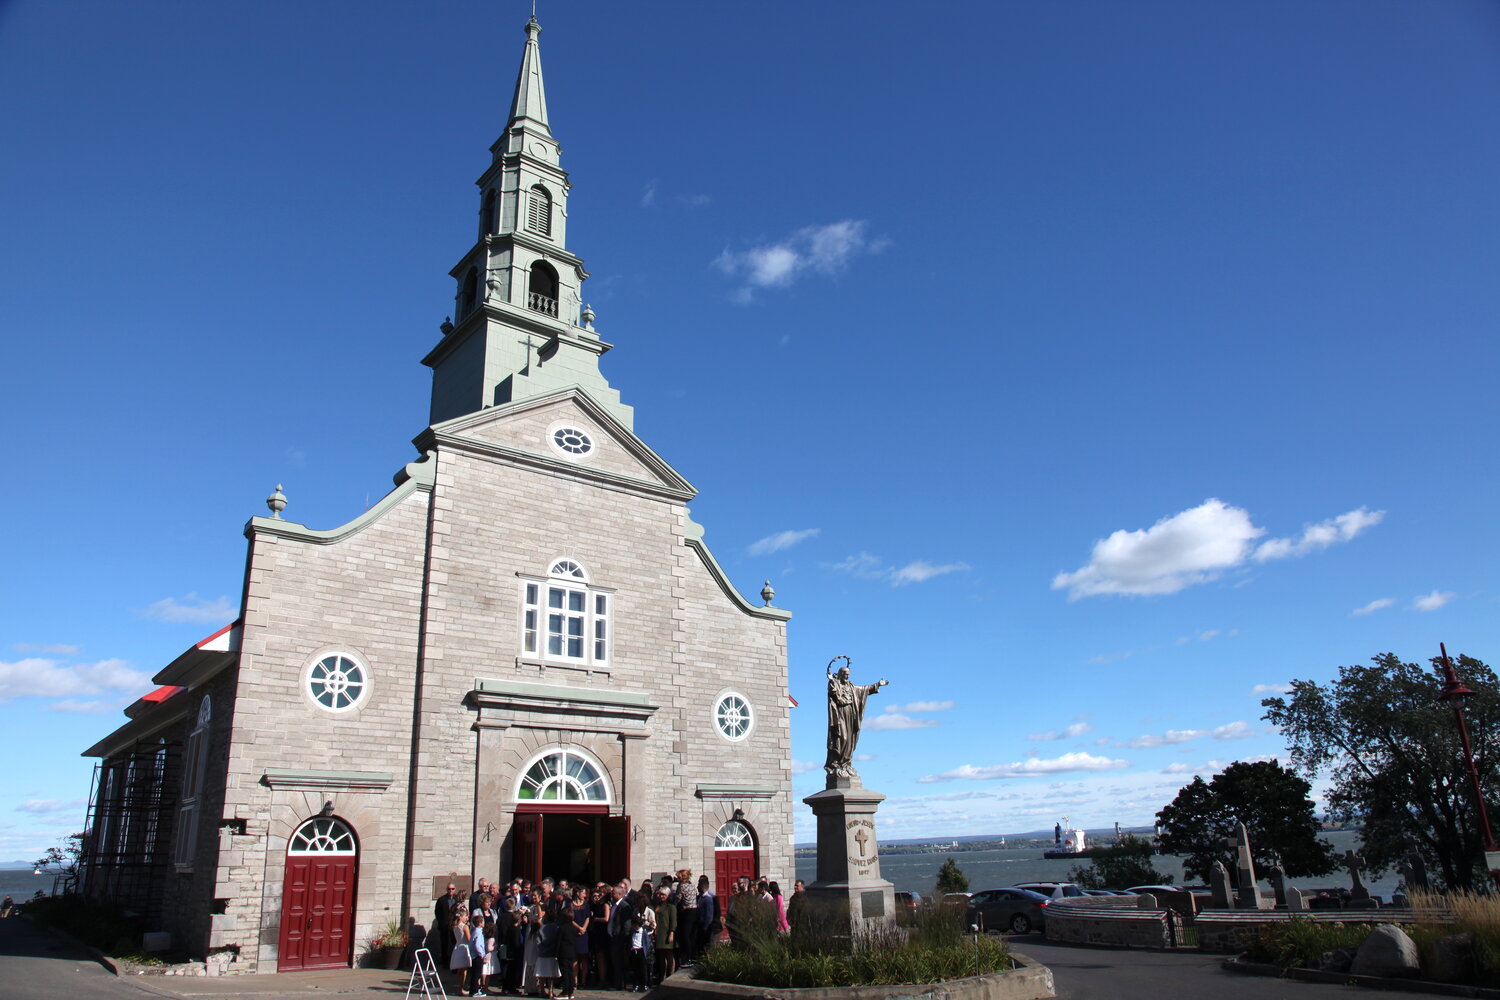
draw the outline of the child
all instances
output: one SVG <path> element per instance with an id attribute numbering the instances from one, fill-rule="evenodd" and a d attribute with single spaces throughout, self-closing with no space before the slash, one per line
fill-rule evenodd
<path id="1" fill-rule="evenodd" d="M 490 920 L 482 916 L 476 916 L 473 920 L 473 927 L 470 940 L 471 954 L 471 987 L 470 996 L 477 997 L 485 995 L 484 987 L 488 946 L 486 931 L 486 925 Z"/>
<path id="2" fill-rule="evenodd" d="M 497 941 L 496 924 L 494 917 L 486 917 L 484 926 L 487 950 L 481 982 L 481 993 L 487 995 L 489 986 L 493 980 L 492 977 L 500 977 L 500 946 Z"/>

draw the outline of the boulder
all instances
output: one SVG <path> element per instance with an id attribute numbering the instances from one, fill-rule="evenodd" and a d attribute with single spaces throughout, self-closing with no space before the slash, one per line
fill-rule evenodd
<path id="1" fill-rule="evenodd" d="M 1350 968 L 1351 974 L 1390 977 L 1414 977 L 1420 975 L 1419 951 L 1415 943 L 1402 929 L 1393 924 L 1380 924 L 1361 945 Z"/>
<path id="2" fill-rule="evenodd" d="M 1441 937 L 1423 950 L 1425 977 L 1439 982 L 1454 983 L 1469 980 L 1473 963 L 1472 958 L 1473 946 L 1472 935 L 1466 932 Z"/>

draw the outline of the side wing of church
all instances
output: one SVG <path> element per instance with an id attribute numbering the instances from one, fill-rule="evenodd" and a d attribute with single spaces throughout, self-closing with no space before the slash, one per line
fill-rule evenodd
<path id="1" fill-rule="evenodd" d="M 448 882 L 552 876 L 590 884 L 692 869 L 720 881 L 741 873 L 793 879 L 786 611 L 747 600 L 730 585 L 686 510 L 695 489 L 632 432 L 632 412 L 599 371 L 607 349 L 581 296 L 584 262 L 565 247 L 569 182 L 548 122 L 535 19 L 531 20 L 508 124 L 480 181 L 479 237 L 454 268 L 456 311 L 424 363 L 433 369 L 431 425 L 415 439 L 421 456 L 397 474 L 395 488 L 360 518 L 326 531 L 284 520 L 279 486 L 269 516 L 252 518 L 240 619 L 186 651 L 153 678 L 159 687 L 127 709 L 128 722 L 87 751 L 99 764 L 83 861 L 82 891 L 129 905 L 189 955 L 216 955 L 229 971 L 268 972 L 350 965 L 392 918 L 419 932 L 431 929 L 434 899 Z"/>

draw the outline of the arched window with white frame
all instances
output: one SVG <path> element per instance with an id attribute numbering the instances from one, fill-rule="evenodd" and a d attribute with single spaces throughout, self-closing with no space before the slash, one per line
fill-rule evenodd
<path id="1" fill-rule="evenodd" d="M 571 746 L 546 751 L 534 759 L 523 772 L 515 790 L 515 801 L 520 802 L 571 802 L 608 804 L 610 800 L 610 788 L 602 766 L 588 755 Z"/>
<path id="2" fill-rule="evenodd" d="M 613 592 L 592 584 L 584 567 L 572 558 L 559 558 L 551 563 L 546 578 L 523 578 L 522 654 L 549 660 L 591 665 L 608 664 L 611 640 Z"/>

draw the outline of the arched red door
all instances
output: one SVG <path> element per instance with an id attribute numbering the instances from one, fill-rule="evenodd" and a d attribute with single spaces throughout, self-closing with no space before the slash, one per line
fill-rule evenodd
<path id="1" fill-rule="evenodd" d="M 752 832 L 747 825 L 737 820 L 731 820 L 721 826 L 715 837 L 715 875 L 714 888 L 722 907 L 729 898 L 731 886 L 737 878 L 744 876 L 754 880 L 758 875 L 757 853 Z"/>
<path id="2" fill-rule="evenodd" d="M 352 958 L 357 862 L 357 843 L 353 830 L 340 819 L 319 817 L 306 821 L 289 840 L 284 877 L 278 959 L 278 971 L 350 967 Z"/>

